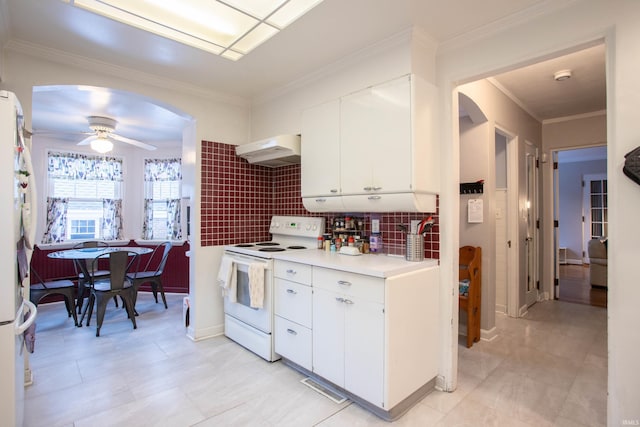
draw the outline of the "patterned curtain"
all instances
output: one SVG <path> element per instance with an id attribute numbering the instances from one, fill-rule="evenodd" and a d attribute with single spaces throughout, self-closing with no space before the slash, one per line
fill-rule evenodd
<path id="1" fill-rule="evenodd" d="M 122 200 L 118 199 L 103 199 L 103 213 L 102 236 L 103 240 L 115 240 L 123 238 L 122 213 Z"/>
<path id="2" fill-rule="evenodd" d="M 154 190 L 154 184 L 171 181 L 178 182 L 182 180 L 181 169 L 181 158 L 171 158 L 169 159 L 145 159 L 145 166 L 144 179 L 145 189 L 144 220 L 142 234 L 144 239 L 152 239 L 156 238 L 181 239 L 181 224 L 180 199 L 175 199 L 167 196 L 168 193 L 158 197 Z M 166 200 L 167 218 L 167 236 L 154 236 L 154 232 L 152 223 L 153 219 L 154 200 L 157 202 L 162 200 Z"/>
<path id="3" fill-rule="evenodd" d="M 46 230 L 43 236 L 42 243 L 56 243 L 64 241 L 66 233 L 68 198 L 49 198 L 47 200 L 47 213 Z"/>
<path id="4" fill-rule="evenodd" d="M 89 155 L 74 153 L 58 153 L 50 152 L 48 156 L 48 174 L 50 178 L 76 180 L 98 180 L 119 181 L 123 181 L 123 160 L 113 157 Z"/>
<path id="5" fill-rule="evenodd" d="M 142 235 L 142 239 L 146 239 L 149 240 L 153 238 L 153 199 L 145 198 L 144 203 L 144 217 Z"/>
<path id="6" fill-rule="evenodd" d="M 170 240 L 177 240 L 182 238 L 181 229 L 181 206 L 180 199 L 171 199 L 167 201 L 167 228 L 168 234 L 167 238 Z"/>

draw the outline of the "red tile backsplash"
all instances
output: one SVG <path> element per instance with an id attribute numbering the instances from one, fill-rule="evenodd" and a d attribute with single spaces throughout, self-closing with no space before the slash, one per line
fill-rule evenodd
<path id="1" fill-rule="evenodd" d="M 201 246 L 213 246 L 258 241 L 271 239 L 268 230 L 270 220 L 273 215 L 320 216 L 306 210 L 302 204 L 301 191 L 300 165 L 271 168 L 250 164 L 235 154 L 235 146 L 216 142 L 202 141 L 201 232 Z M 397 224 L 409 225 L 411 220 L 424 218 L 427 214 L 398 212 L 394 213 L 372 214 L 379 215 L 384 244 L 391 248 L 403 248 L 405 238 L 402 232 L 397 228 Z M 432 214 L 435 224 L 431 231 L 427 233 L 425 240 L 425 257 L 439 259 L 439 204 L 437 204 L 437 212 Z M 369 233 L 371 213 L 352 213 L 365 218 L 365 230 Z M 327 225 L 331 224 L 333 216 L 344 216 L 344 213 L 325 213 Z"/>

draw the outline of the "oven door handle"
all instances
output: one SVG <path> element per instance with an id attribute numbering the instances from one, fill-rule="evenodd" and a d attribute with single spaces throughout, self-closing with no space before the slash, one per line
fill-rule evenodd
<path id="1" fill-rule="evenodd" d="M 248 266 L 254 263 L 258 262 L 262 262 L 267 266 L 269 262 L 264 260 L 235 254 L 231 254 L 233 255 L 227 253 L 226 255 L 229 256 L 234 263 L 246 265 Z"/>

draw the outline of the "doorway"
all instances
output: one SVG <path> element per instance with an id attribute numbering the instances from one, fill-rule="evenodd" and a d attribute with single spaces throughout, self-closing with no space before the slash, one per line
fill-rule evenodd
<path id="1" fill-rule="evenodd" d="M 561 150 L 557 150 L 554 155 L 557 160 L 554 176 L 554 209 L 557 213 L 557 240 L 554 245 L 556 256 L 556 281 L 555 298 L 562 301 L 605 307 L 607 303 L 607 293 L 606 289 L 591 286 L 588 252 L 588 241 L 594 238 L 602 239 L 607 237 L 608 219 L 606 145 L 601 146 Z"/>

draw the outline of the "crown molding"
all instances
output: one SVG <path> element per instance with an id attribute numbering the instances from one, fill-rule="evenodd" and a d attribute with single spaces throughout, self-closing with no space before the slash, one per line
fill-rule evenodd
<path id="1" fill-rule="evenodd" d="M 541 123 L 544 121 L 531 110 L 517 97 L 511 92 L 502 85 L 493 77 L 488 77 L 487 80 L 506 96 L 516 104 L 523 110 L 536 120 Z"/>
<path id="2" fill-rule="evenodd" d="M 519 26 L 534 19 L 568 7 L 583 0 L 545 0 L 527 8 L 498 19 L 474 29 L 459 34 L 441 42 L 438 50 L 439 54 L 459 49 L 479 40 L 484 39 L 503 32 L 507 29 Z"/>
<path id="3" fill-rule="evenodd" d="M 573 115 L 543 120 L 542 123 L 544 125 L 557 123 L 570 121 L 589 118 L 601 116 L 606 116 L 608 110 L 600 110 L 592 112 Z"/>
<path id="4" fill-rule="evenodd" d="M 205 98 L 214 101 L 241 107 L 250 107 L 250 101 L 241 97 L 227 95 L 198 86 L 129 68 L 119 66 L 78 55 L 17 39 L 12 39 L 5 44 L 5 49 L 68 66 L 72 66 L 90 71 L 161 88 L 173 90 L 201 98 Z"/>
<path id="5" fill-rule="evenodd" d="M 383 40 L 351 53 L 337 60 L 322 67 L 315 71 L 278 88 L 266 92 L 259 96 L 255 97 L 252 104 L 257 105 L 263 104 L 283 96 L 288 93 L 302 88 L 318 81 L 326 77 L 353 66 L 366 59 L 377 55 L 395 47 L 401 46 L 410 42 L 413 34 L 413 26 Z"/>

